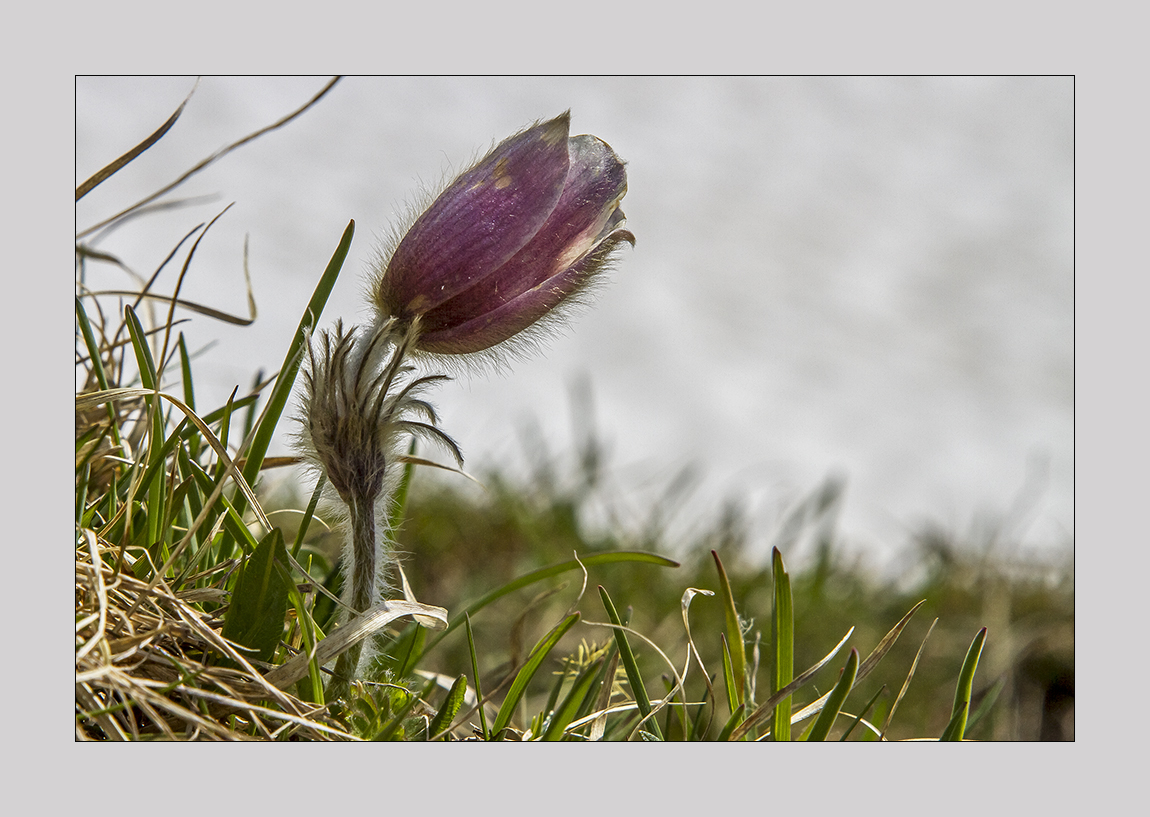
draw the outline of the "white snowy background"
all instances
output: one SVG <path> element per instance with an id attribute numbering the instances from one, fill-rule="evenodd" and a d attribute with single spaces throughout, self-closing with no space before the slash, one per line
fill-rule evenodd
<path id="1" fill-rule="evenodd" d="M 243 330 L 197 317 L 184 328 L 193 349 L 218 340 L 198 361 L 198 405 L 218 406 L 237 385 L 244 394 L 257 368 L 277 368 L 312 290 L 350 218 L 357 222 L 355 242 L 320 325 L 364 320 L 363 280 L 381 238 L 421 187 L 433 187 L 499 140 L 535 121 L 572 109 L 572 131 L 603 137 L 628 163 L 629 191 L 622 204 L 638 246 L 624 251 L 607 287 L 540 353 L 500 374 L 463 377 L 435 392 L 444 427 L 461 443 L 473 474 L 495 465 L 528 474 L 523 429 L 534 424 L 552 452 L 569 453 L 574 443 L 571 389 L 584 379 L 590 384 L 595 429 L 609 450 L 613 503 L 637 525 L 680 470 L 693 465 L 698 481 L 672 520 L 673 537 L 712 523 L 727 499 L 743 504 L 764 551 L 784 511 L 834 473 L 847 479 L 840 529 L 851 546 L 882 560 L 897 552 L 924 521 L 968 539 L 998 522 L 1008 539 L 1050 552 L 1070 546 L 1074 522 L 1073 170 L 1074 106 L 1072 78 L 348 78 L 298 120 L 232 153 L 176 191 L 179 196 L 216 195 L 214 202 L 149 217 L 109 234 L 100 244 L 147 277 L 189 228 L 237 202 L 203 240 L 182 295 L 237 315 L 247 312 L 240 258 L 247 234 L 258 322 Z M 138 200 L 219 148 L 287 114 L 320 90 L 325 78 L 203 78 L 176 127 L 143 157 L 77 204 L 80 230 Z M 167 118 L 192 87 L 193 77 L 77 79 L 77 183 L 138 142 Z M 101 269 L 91 285 L 121 288 L 124 277 Z M 170 293 L 178 269 L 164 271 L 156 290 Z M 271 453 L 288 453 L 286 437 Z"/>

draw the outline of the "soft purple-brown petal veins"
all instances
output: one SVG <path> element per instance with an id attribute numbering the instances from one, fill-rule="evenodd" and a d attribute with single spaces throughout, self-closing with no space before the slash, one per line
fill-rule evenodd
<path id="1" fill-rule="evenodd" d="M 554 210 L 535 236 L 513 257 L 497 270 L 464 292 L 427 314 L 423 324 L 425 332 L 466 322 L 498 308 L 575 265 L 598 245 L 623 219 L 619 204 L 626 191 L 626 177 L 624 166 L 608 145 L 594 136 L 582 135 L 567 140 L 571 161 L 565 185 Z"/>
<path id="2" fill-rule="evenodd" d="M 555 209 L 568 174 L 568 112 L 502 142 L 476 165 L 455 180 L 416 221 L 395 250 L 383 278 L 382 301 L 394 316 L 409 317 L 424 313 L 485 278 L 512 258 L 538 231 Z"/>
<path id="3" fill-rule="evenodd" d="M 467 354 L 485 350 L 512 337 L 542 319 L 556 307 L 569 300 L 587 286 L 608 261 L 613 251 L 623 242 L 635 243 L 634 235 L 627 230 L 619 229 L 602 239 L 599 244 L 576 265 L 488 311 L 470 319 L 454 323 L 445 323 L 441 329 L 427 332 L 420 337 L 421 348 L 432 353 L 453 354 Z M 612 218 L 613 223 L 618 224 L 624 219 L 620 210 L 617 219 Z"/>

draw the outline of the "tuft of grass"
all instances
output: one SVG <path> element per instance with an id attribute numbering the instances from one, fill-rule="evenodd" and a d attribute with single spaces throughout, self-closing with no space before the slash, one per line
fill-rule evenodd
<path id="1" fill-rule="evenodd" d="M 267 382 L 260 378 L 251 393 L 210 411 L 197 410 L 191 360 L 175 315 L 177 307 L 235 323 L 251 323 L 179 298 L 180 287 L 214 221 L 191 230 L 147 281 L 133 291 L 92 291 L 86 284 L 90 264 L 107 264 L 128 271 L 122 260 L 97 248 L 90 237 L 101 227 L 120 226 L 148 213 L 156 199 L 227 152 L 294 118 L 320 100 L 334 81 L 309 102 L 285 118 L 212 155 L 157 193 L 77 236 L 76 565 L 76 739 L 354 739 L 354 735 L 320 706 L 269 680 L 268 668 L 285 663 L 305 639 L 311 648 L 322 633 L 312 617 L 316 590 L 307 571 L 285 550 L 282 531 L 272 526 L 253 489 L 265 463 L 266 444 L 277 428 L 293 384 L 302 334 L 319 318 L 349 248 L 354 227 L 350 224 L 323 275 L 279 374 Z M 120 173 L 175 125 L 187 99 L 159 129 L 77 188 L 77 200 Z M 158 295 L 152 290 L 161 272 L 191 238 L 172 295 Z M 138 308 L 156 300 L 168 303 L 167 316 L 154 323 L 152 310 Z M 271 394 L 259 416 L 254 410 L 269 385 Z"/>

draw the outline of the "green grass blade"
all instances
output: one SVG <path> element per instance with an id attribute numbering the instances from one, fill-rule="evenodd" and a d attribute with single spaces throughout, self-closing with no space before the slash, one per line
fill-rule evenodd
<path id="1" fill-rule="evenodd" d="M 728 642 L 725 634 L 719 634 L 722 648 L 723 672 L 729 712 L 733 714 L 741 705 L 736 691 L 742 688 L 742 684 L 737 678 L 734 672 L 733 663 Z"/>
<path id="2" fill-rule="evenodd" d="M 943 741 L 961 741 L 964 735 L 972 694 L 973 681 L 977 666 L 987 634 L 987 628 L 983 627 L 976 635 L 967 653 L 962 666 L 957 684 L 951 719 L 940 738 Z"/>
<path id="3" fill-rule="evenodd" d="M 409 461 L 405 464 L 399 484 L 393 496 L 392 506 L 388 518 L 388 531 L 393 532 L 397 530 L 404 518 L 406 510 L 406 503 L 414 470 L 414 463 Z M 417 442 L 414 437 L 410 442 L 407 454 L 409 458 L 414 457 L 417 447 Z"/>
<path id="4" fill-rule="evenodd" d="M 157 386 L 157 372 L 144 330 L 131 306 L 125 306 L 125 319 L 141 379 L 141 386 L 147 390 L 155 390 Z"/>
<path id="5" fill-rule="evenodd" d="M 719 577 L 720 588 L 719 592 L 724 610 L 725 631 L 733 675 L 736 682 L 735 687 L 737 698 L 737 705 L 745 701 L 746 655 L 742 631 L 728 576 L 716 551 L 712 550 L 712 556 L 715 562 Z"/>
<path id="6" fill-rule="evenodd" d="M 315 623 L 311 614 L 307 609 L 304 597 L 295 582 L 287 582 L 290 603 L 296 609 L 296 620 L 299 625 L 303 639 L 303 648 L 306 654 L 311 655 L 318 640 Z M 325 703 L 321 668 L 317 659 L 313 658 L 309 663 L 307 680 L 299 682 L 301 698 L 321 705 Z"/>
<path id="7" fill-rule="evenodd" d="M 836 685 L 829 695 L 826 705 L 824 706 L 807 737 L 808 741 L 824 741 L 828 735 L 843 705 L 853 686 L 859 667 L 859 655 L 857 649 L 852 648 L 846 664 Z"/>
<path id="8" fill-rule="evenodd" d="M 710 682 L 714 680 L 714 676 L 705 679 L 708 683 L 707 692 L 703 700 L 704 705 L 696 708 L 695 716 L 692 721 L 689 739 L 695 741 L 704 740 L 709 732 L 714 717 L 716 706 L 713 686 Z"/>
<path id="9" fill-rule="evenodd" d="M 734 729 L 740 725 L 746 710 L 746 704 L 740 704 L 731 715 L 728 721 L 720 732 L 717 738 L 718 742 L 724 742 L 729 741 Z"/>
<path id="10" fill-rule="evenodd" d="M 181 377 L 184 403 L 194 411 L 195 409 L 194 386 L 190 356 L 187 350 L 184 334 L 180 332 L 177 338 L 177 347 L 180 359 Z"/>
<path id="11" fill-rule="evenodd" d="M 216 503 L 223 518 L 224 528 L 231 536 L 233 542 L 240 542 L 245 553 L 251 553 L 259 544 L 231 502 L 223 495 L 217 497 Z M 193 473 L 203 492 L 210 497 L 216 490 L 218 486 L 209 475 L 197 467 L 192 463 Z"/>
<path id="12" fill-rule="evenodd" d="M 298 529 L 292 552 L 292 557 L 297 559 L 308 530 L 313 519 L 327 478 L 320 474 L 316 485 Z"/>
<path id="13" fill-rule="evenodd" d="M 794 632 L 793 605 L 789 576 L 784 567 L 781 554 L 778 548 L 773 548 L 772 560 L 774 595 L 774 608 L 772 618 L 772 639 L 774 646 L 774 659 L 771 677 L 771 694 L 776 693 L 793 680 Z M 790 740 L 791 696 L 786 696 L 776 705 L 773 719 L 772 740 L 786 742 Z"/>
<path id="14" fill-rule="evenodd" d="M 617 644 L 612 650 L 609 658 L 603 670 L 603 682 L 599 687 L 597 696 L 593 699 L 589 696 L 587 700 L 587 705 L 578 717 L 583 718 L 590 716 L 593 709 L 596 714 L 589 724 L 588 740 L 594 742 L 602 741 L 606 732 L 607 716 L 605 712 L 609 707 L 619 662 L 619 652 Z"/>
<path id="15" fill-rule="evenodd" d="M 563 620 L 540 640 L 531 651 L 524 665 L 517 674 L 492 726 L 492 735 L 494 740 L 500 740 L 502 731 L 507 727 L 521 698 L 525 693 L 528 685 L 551 650 L 559 640 L 580 618 L 580 613 L 574 613 Z"/>
<path id="16" fill-rule="evenodd" d="M 258 400 L 258 395 L 249 395 L 235 400 L 233 393 L 227 404 L 203 416 L 202 420 L 205 425 L 210 426 L 221 421 L 235 410 L 251 405 Z M 185 427 L 182 433 L 185 438 L 191 438 L 201 432 L 195 425 Z"/>
<path id="17" fill-rule="evenodd" d="M 960 741 L 964 730 L 969 711 L 969 702 L 961 705 L 957 711 L 953 712 L 952 716 L 939 738 L 939 742 Z"/>
<path id="18" fill-rule="evenodd" d="M 924 602 L 920 601 L 884 636 L 859 667 L 856 681 L 860 681 L 866 678 L 893 646 L 913 615 Z M 826 704 L 830 694 L 828 693 L 791 716 L 792 723 L 800 721 L 810 717 L 821 710 Z"/>
<path id="19" fill-rule="evenodd" d="M 906 678 L 888 713 L 883 725 L 880 737 L 884 737 L 888 730 L 895 714 L 908 689 L 913 678 L 927 641 L 939 619 L 935 618 L 932 622 L 918 649 L 912 662 Z"/>
<path id="20" fill-rule="evenodd" d="M 256 421 L 256 413 L 257 401 L 254 401 L 245 408 L 242 433 L 244 440 L 250 435 Z M 253 379 L 250 391 L 254 394 L 259 394 L 261 383 L 263 379 L 263 370 L 258 370 Z"/>
<path id="21" fill-rule="evenodd" d="M 641 717 L 645 718 L 649 730 L 661 741 L 662 737 L 656 718 L 649 717 L 652 709 L 649 697 L 626 633 L 622 628 L 622 621 L 606 590 L 600 585 L 599 590 L 605 609 L 612 624 L 616 625 L 613 629 L 621 660 L 638 707 Z"/>
<path id="22" fill-rule="evenodd" d="M 559 696 L 567 679 L 567 671 L 555 673 L 555 679 L 551 691 L 545 704 L 536 714 L 530 728 L 533 735 L 540 736 L 543 732 L 543 724 L 547 721 L 547 717 L 554 714 L 557 709 Z"/>
<path id="23" fill-rule="evenodd" d="M 675 686 L 670 677 L 665 674 L 661 678 L 665 692 L 665 696 L 669 701 L 669 705 L 665 709 L 665 721 L 663 727 L 664 740 L 668 742 L 685 742 L 688 738 L 685 708 L 681 694 L 674 692 Z M 656 719 L 652 718 L 650 722 L 654 723 Z"/>
<path id="24" fill-rule="evenodd" d="M 243 470 L 244 478 L 252 485 L 261 467 L 276 427 L 289 399 L 302 358 L 301 354 L 306 337 L 316 324 L 327 302 L 348 253 L 354 233 L 355 224 L 353 219 L 347 227 L 315 290 L 294 335 L 251 444 L 246 451 L 247 461 Z"/>
<path id="25" fill-rule="evenodd" d="M 397 677 L 403 678 L 412 673 L 417 665 L 414 660 L 415 656 L 423 654 L 423 647 L 426 640 L 427 629 L 418 623 L 414 623 L 404 656 L 404 660 L 400 664 L 397 671 Z"/>
<path id="26" fill-rule="evenodd" d="M 234 415 L 234 400 L 236 391 L 234 388 L 223 408 L 223 413 L 220 419 L 220 430 L 218 438 L 220 444 L 226 451 L 230 440 Z M 227 466 L 222 458 L 218 458 L 216 469 L 217 477 L 222 479 L 226 473 Z M 224 552 L 226 556 L 228 549 L 225 542 Z M 243 505 L 237 507 L 242 511 Z"/>
<path id="27" fill-rule="evenodd" d="M 158 389 L 157 370 L 142 325 L 131 306 L 124 306 L 125 319 L 143 387 L 146 391 Z M 153 477 L 146 483 L 147 541 L 149 546 L 160 541 L 162 520 L 166 506 L 164 493 L 165 485 L 160 469 L 156 467 Z M 151 430 L 149 438 L 149 465 L 158 466 L 163 460 L 162 447 L 164 422 L 158 395 L 154 394 L 148 398 Z M 162 555 L 153 553 L 153 561 L 163 561 Z"/>
<path id="28" fill-rule="evenodd" d="M 473 631 L 469 615 L 465 614 L 464 621 L 475 683 L 475 690 L 482 737 L 486 741 L 490 739 L 490 732 L 486 721 L 477 656 Z"/>
<path id="29" fill-rule="evenodd" d="M 468 677 L 464 674 L 458 677 L 453 684 L 442 706 L 431 722 L 428 731 L 429 739 L 434 740 L 442 733 L 448 729 L 461 708 L 465 698 Z"/>
<path id="30" fill-rule="evenodd" d="M 732 734 L 731 740 L 740 740 L 772 714 L 773 708 L 782 698 L 792 694 L 807 684 L 820 669 L 830 662 L 854 632 L 853 626 L 834 648 L 822 659 L 799 675 L 789 684 L 778 692 L 772 695 L 755 710 L 746 719 Z"/>
<path id="31" fill-rule="evenodd" d="M 250 443 L 244 452 L 246 459 L 242 472 L 247 485 L 254 485 L 261 469 L 276 428 L 289 400 L 302 358 L 302 349 L 309 332 L 316 325 L 341 270 L 351 245 L 355 224 L 353 219 L 345 230 L 338 246 L 316 287 L 294 335 L 265 408 Z M 247 504 L 244 495 L 236 498 L 236 510 L 242 514 Z"/>
<path id="32" fill-rule="evenodd" d="M 877 702 L 879 698 L 886 690 L 886 686 L 882 685 L 879 689 L 871 698 L 861 712 L 857 715 L 848 728 L 840 738 L 840 742 L 845 742 L 853 731 L 863 720 L 866 715 Z M 874 732 L 867 733 L 873 736 Z"/>
<path id="33" fill-rule="evenodd" d="M 75 517 L 77 524 L 81 524 L 85 516 L 85 508 L 87 499 L 88 485 L 90 474 L 90 463 L 85 463 L 82 467 L 77 481 L 76 496 Z"/>
<path id="34" fill-rule="evenodd" d="M 184 403 L 193 411 L 195 411 L 194 382 L 191 365 L 191 359 L 187 349 L 184 334 L 180 332 L 177 339 L 177 349 L 180 357 L 181 377 Z M 198 458 L 201 440 L 193 426 L 192 432 L 189 436 L 188 452 L 191 457 Z M 186 425 L 182 424 L 182 429 L 187 429 Z"/>
<path id="35" fill-rule="evenodd" d="M 110 388 L 98 345 L 88 317 L 80 299 L 76 297 L 76 304 L 77 323 L 80 329 L 87 349 L 93 372 L 94 372 L 100 389 L 106 391 Z M 116 419 L 114 407 L 109 403 L 106 408 L 110 423 L 111 431 L 115 444 L 118 448 L 122 444 Z"/>
<path id="36" fill-rule="evenodd" d="M 593 713 L 599 706 L 599 701 L 606 696 L 606 701 L 603 705 L 604 709 L 608 704 L 618 662 L 618 647 L 613 645 L 608 655 L 603 657 L 598 670 L 596 683 L 592 684 L 596 693 L 587 695 L 575 715 L 576 720 L 584 719 Z"/>
<path id="37" fill-rule="evenodd" d="M 964 734 L 968 734 L 975 729 L 981 720 L 988 715 L 993 708 L 1005 686 L 1005 678 L 999 678 L 984 696 L 977 708 L 970 715 L 965 729 Z"/>
<path id="38" fill-rule="evenodd" d="M 169 465 L 168 458 L 178 450 L 181 440 L 181 434 L 179 433 L 182 428 L 182 423 L 176 430 L 160 443 L 159 441 L 155 447 L 158 454 L 142 473 L 141 480 L 142 484 L 149 484 L 158 479 L 162 482 L 164 481 L 165 473 Z"/>
<path id="39" fill-rule="evenodd" d="M 549 725 L 542 739 L 546 741 L 557 741 L 563 738 L 568 725 L 572 722 L 588 697 L 596 695 L 595 682 L 600 677 L 605 661 L 601 658 L 589 664 L 576 679 L 561 705 L 556 709 Z"/>
<path id="40" fill-rule="evenodd" d="M 95 374 L 100 389 L 105 391 L 110 388 L 100 351 L 89 319 L 81 299 L 77 296 L 75 300 L 77 323 L 85 343 L 92 369 Z"/>
<path id="41" fill-rule="evenodd" d="M 203 531 L 202 523 L 197 525 L 206 498 L 200 489 L 193 471 L 193 462 L 186 448 L 182 446 L 175 451 L 175 460 L 179 476 L 187 490 L 183 492 L 181 511 L 182 518 L 180 523 L 188 533 L 192 555 L 186 560 L 173 589 L 181 588 L 189 575 L 197 571 L 207 571 L 217 564 L 211 557 L 211 544 L 208 531 Z"/>
<path id="42" fill-rule="evenodd" d="M 251 656 L 260 661 L 270 662 L 283 634 L 285 617 L 288 605 L 288 587 L 275 565 L 277 558 L 283 565 L 288 563 L 282 532 L 277 527 L 262 539 L 249 559 L 244 563 L 234 588 L 230 607 L 225 617 L 222 634 L 226 638 L 251 649 Z"/>

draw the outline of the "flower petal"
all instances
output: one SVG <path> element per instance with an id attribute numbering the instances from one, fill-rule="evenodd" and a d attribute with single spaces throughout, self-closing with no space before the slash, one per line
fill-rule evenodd
<path id="1" fill-rule="evenodd" d="M 422 331 L 417 345 L 423 351 L 438 354 L 468 354 L 483 351 L 503 342 L 544 319 L 565 302 L 572 302 L 591 282 L 608 261 L 613 251 L 624 241 L 634 244 L 634 235 L 628 231 L 620 229 L 603 238 L 597 246 L 574 266 L 486 312 L 468 320 L 444 323 L 442 328 Z M 612 217 L 614 223 L 622 223 L 623 215 L 620 210 L 615 210 L 619 218 Z"/>
<path id="2" fill-rule="evenodd" d="M 570 165 L 565 186 L 554 210 L 535 236 L 512 258 L 499 269 L 424 316 L 423 327 L 426 333 L 466 323 L 499 309 L 522 294 L 573 268 L 599 245 L 624 219 L 619 207 L 627 187 L 624 164 L 607 144 L 594 136 L 582 135 L 569 139 Z"/>
<path id="3" fill-rule="evenodd" d="M 591 135 L 581 135 L 568 140 L 570 164 L 565 185 L 553 212 L 532 240 L 484 283 L 484 288 L 491 284 L 512 297 L 573 266 L 599 243 L 611 230 L 604 231 L 612 215 L 616 213 L 627 188 L 624 165 L 605 142 Z"/>
<path id="4" fill-rule="evenodd" d="M 403 318 L 414 317 L 446 301 L 500 268 L 537 234 L 559 200 L 568 171 L 569 112 L 505 140 L 450 185 L 415 222 L 393 253 L 381 282 L 380 303 L 389 314 Z"/>

